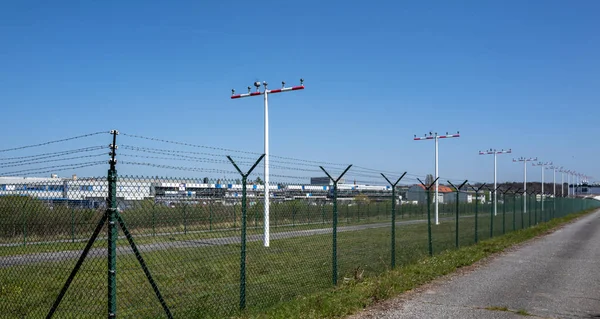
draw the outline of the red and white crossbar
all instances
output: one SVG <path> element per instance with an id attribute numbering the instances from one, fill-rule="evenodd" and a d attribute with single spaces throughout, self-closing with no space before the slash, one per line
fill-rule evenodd
<path id="1" fill-rule="evenodd" d="M 442 135 L 436 136 L 438 135 L 432 136 L 433 135 L 421 137 L 414 137 L 414 140 L 428 140 L 435 139 L 436 137 L 441 139 L 442 138 L 449 138 L 460 137 L 460 134 L 451 134 L 447 135 Z"/>
<path id="2" fill-rule="evenodd" d="M 503 150 L 499 151 L 495 150 L 483 151 L 479 151 L 479 155 L 499 154 L 505 154 L 512 153 L 511 149 L 507 150 Z"/>
<path id="3" fill-rule="evenodd" d="M 272 94 L 286 92 L 291 91 L 302 90 L 305 88 L 303 84 L 298 86 L 288 87 L 283 87 L 279 89 L 267 90 L 263 91 L 264 92 L 258 91 L 241 94 L 235 94 L 231 96 L 231 99 L 235 99 L 247 97 L 263 95 L 266 91 L 268 95 L 269 94 Z"/>
<path id="4" fill-rule="evenodd" d="M 513 159 L 513 162 L 523 162 L 536 161 L 538 160 L 537 157 L 533 158 L 522 158 L 524 157 L 517 159 Z"/>

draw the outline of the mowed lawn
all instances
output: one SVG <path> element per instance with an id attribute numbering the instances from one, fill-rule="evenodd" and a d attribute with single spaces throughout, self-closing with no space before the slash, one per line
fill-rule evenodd
<path id="1" fill-rule="evenodd" d="M 239 309 L 240 287 L 240 244 L 187 248 L 173 248 L 146 253 L 144 257 L 165 300 L 175 317 L 210 317 L 219 318 L 236 314 Z M 261 241 L 247 243 L 247 262 L 246 307 L 265 309 L 277 303 L 324 289 L 333 287 L 332 258 L 332 234 L 325 234 L 273 240 L 268 248 L 263 247 Z M 7 317 L 36 318 L 46 315 L 75 263 L 74 258 L 58 262 L 49 262 L 0 269 L 0 308 Z M 391 236 L 390 227 L 338 233 L 338 286 L 358 277 L 378 274 L 391 267 Z M 54 317 L 98 318 L 106 313 L 107 258 L 92 258 L 85 261 Z M 118 316 L 126 318 L 157 318 L 164 314 L 134 255 L 120 255 L 117 260 L 117 276 Z M 396 227 L 396 265 L 412 263 L 428 255 L 427 223 L 410 225 L 401 225 Z M 434 254 L 455 247 L 455 222 L 451 220 L 432 226 Z M 459 242 L 461 246 L 473 244 L 475 219 L 471 217 L 460 218 Z M 479 240 L 490 238 L 490 211 L 479 215 Z M 502 213 L 495 217 L 494 235 L 502 234 Z M 506 231 L 512 230 L 512 214 L 506 214 Z M 521 228 L 519 214 L 517 214 L 517 228 Z"/>

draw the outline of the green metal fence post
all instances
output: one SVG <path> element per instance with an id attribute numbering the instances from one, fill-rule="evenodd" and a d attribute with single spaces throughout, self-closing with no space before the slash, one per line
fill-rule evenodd
<path id="1" fill-rule="evenodd" d="M 460 190 L 468 181 L 469 180 L 465 180 L 461 185 L 457 187 L 449 181 L 447 181 L 450 185 L 456 189 L 456 202 L 455 223 L 455 247 L 459 249 L 459 211 L 460 205 L 459 207 L 460 194 Z"/>
<path id="2" fill-rule="evenodd" d="M 245 309 L 246 305 L 246 239 L 247 208 L 246 206 L 247 178 L 266 154 L 262 154 L 245 175 L 236 164 L 230 156 L 226 156 L 236 169 L 242 178 L 242 203 L 241 240 L 240 263 L 240 292 L 239 309 Z"/>
<path id="3" fill-rule="evenodd" d="M 533 192 L 534 191 L 530 191 L 527 196 L 529 197 L 529 199 L 527 204 L 528 208 L 527 206 L 529 212 L 528 217 L 529 221 L 528 228 L 531 227 L 532 221 L 532 214 L 535 212 L 532 212 L 531 208 L 532 204 L 532 200 L 531 196 Z"/>
<path id="4" fill-rule="evenodd" d="M 428 251 L 430 256 L 434 255 L 433 254 L 432 240 L 431 221 L 431 215 L 430 208 L 431 204 L 430 193 L 428 189 L 427 191 L 427 209 L 428 229 Z"/>
<path id="5" fill-rule="evenodd" d="M 479 191 L 477 189 L 476 193 L 475 206 L 475 231 L 474 240 L 476 244 L 478 241 L 478 206 L 479 200 L 478 195 Z"/>
<path id="6" fill-rule="evenodd" d="M 117 172 L 115 166 L 116 162 L 115 158 L 116 152 L 116 138 L 117 132 L 113 130 L 113 142 L 111 145 L 111 155 L 110 168 L 108 172 L 108 190 L 109 194 L 108 199 L 108 270 L 108 318 L 115 318 L 117 309 L 116 268 L 116 242 L 118 238 L 117 219 L 117 207 L 118 207 L 116 190 L 117 182 Z"/>
<path id="7" fill-rule="evenodd" d="M 242 201 L 241 214 L 242 218 L 241 223 L 241 246 L 240 269 L 240 301 L 239 305 L 240 309 L 244 309 L 246 304 L 246 221 L 247 215 L 246 217 L 247 210 L 246 203 L 246 194 L 247 176 L 242 175 Z"/>
<path id="8" fill-rule="evenodd" d="M 116 162 L 115 158 L 116 152 L 116 136 L 119 132 L 111 129 L 112 142 L 109 146 L 111 150 L 109 154 L 111 158 L 109 162 L 110 166 L 107 176 L 108 185 L 107 208 L 102 216 L 70 274 L 54 302 L 46 317 L 48 319 L 52 318 L 77 273 L 99 234 L 107 221 L 109 222 L 107 234 L 108 251 L 107 249 L 108 274 L 107 278 L 108 286 L 107 302 L 108 306 L 108 318 L 116 318 L 116 247 L 117 231 L 116 227 L 117 207 L 116 187 L 117 175 L 115 167 Z"/>
<path id="9" fill-rule="evenodd" d="M 333 183 L 334 188 L 333 191 L 333 205 L 332 240 L 332 281 L 334 286 L 337 285 L 337 221 L 338 217 L 337 206 L 337 188 L 338 182 L 346 173 L 350 169 L 352 165 L 349 165 L 342 173 L 337 179 L 332 178 L 330 174 L 321 166 L 320 167 L 322 171 L 326 174 Z"/>
<path id="10" fill-rule="evenodd" d="M 396 209 L 396 186 L 405 175 L 408 172 L 404 172 L 397 181 L 393 184 L 382 172 L 381 174 L 387 182 L 391 185 L 392 189 L 392 208 L 391 215 L 392 213 L 391 228 L 391 268 L 394 269 L 395 267 L 395 259 L 396 261 L 395 253 L 396 249 L 395 248 L 396 234 L 395 236 L 396 221 L 395 223 Z"/>
<path id="11" fill-rule="evenodd" d="M 516 229 L 516 223 L 517 205 L 516 207 L 517 199 L 517 194 L 520 192 L 521 188 L 520 188 L 513 192 L 513 221 L 512 219 L 513 225 L 513 231 L 517 230 Z"/>
<path id="12" fill-rule="evenodd" d="M 551 220 L 555 218 L 555 214 L 557 209 L 556 206 L 557 206 L 556 203 L 557 199 L 555 196 L 553 199 L 553 207 L 550 217 L 549 215 L 549 220 Z"/>
<path id="13" fill-rule="evenodd" d="M 502 234 L 504 235 L 506 232 L 505 226 L 506 222 L 506 193 L 510 190 L 512 186 L 509 186 L 506 190 L 502 191 L 503 208 L 502 227 Z"/>
<path id="14" fill-rule="evenodd" d="M 421 180 L 417 178 L 418 181 L 422 184 L 426 191 L 427 195 L 427 210 L 428 230 L 428 244 L 429 256 L 433 256 L 432 236 L 431 225 L 431 199 L 430 190 L 431 188 L 439 178 L 438 176 L 432 183 L 428 185 L 424 184 Z"/>
<path id="15" fill-rule="evenodd" d="M 534 193 L 535 202 L 534 203 L 534 225 L 537 225 L 540 218 L 539 217 L 541 214 L 541 208 L 539 204 L 538 203 L 537 195 L 538 194 Z M 537 211 L 540 210 L 540 212 Z"/>
<path id="16" fill-rule="evenodd" d="M 517 213 L 516 208 L 516 197 L 518 190 L 513 193 L 513 209 L 512 216 L 513 214 L 512 223 L 512 227 L 513 233 L 516 229 L 516 217 Z"/>
<path id="17" fill-rule="evenodd" d="M 476 197 L 475 200 L 475 233 L 474 237 L 475 243 L 478 243 L 478 215 L 479 197 L 479 193 L 482 188 L 487 184 L 483 183 L 479 188 L 474 188 L 472 185 L 471 187 L 475 192 Z"/>
<path id="18" fill-rule="evenodd" d="M 491 198 L 490 205 L 490 238 L 493 238 L 494 222 L 495 217 L 494 214 L 494 200 L 495 202 L 494 192 L 492 189 L 490 192 L 490 200 Z"/>
<path id="19" fill-rule="evenodd" d="M 524 200 L 520 202 L 521 210 L 521 225 L 520 229 L 524 229 L 524 221 L 525 221 L 524 217 L 526 209 L 526 206 L 524 202 L 522 202 L 526 199 L 522 199 Z M 525 190 L 523 190 L 523 192 L 521 194 L 522 197 L 526 198 L 527 194 Z"/>

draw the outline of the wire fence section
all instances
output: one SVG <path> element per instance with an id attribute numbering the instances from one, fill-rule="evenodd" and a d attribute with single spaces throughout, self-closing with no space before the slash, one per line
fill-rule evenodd
<path id="1" fill-rule="evenodd" d="M 493 193 L 483 185 L 458 187 L 451 183 L 440 188 L 438 218 L 436 225 L 432 190 L 411 175 L 340 164 L 274 157 L 269 192 L 269 220 L 265 219 L 265 191 L 262 154 L 240 153 L 221 149 L 189 150 L 200 147 L 189 144 L 169 149 L 153 144 L 170 142 L 143 138 L 144 144 L 116 147 L 116 131 L 102 167 L 109 170 L 105 177 L 0 177 L 0 316 L 10 318 L 68 317 L 89 318 L 118 316 L 125 318 L 220 318 L 237 315 L 242 311 L 260 311 L 291 299 L 334 287 L 351 284 L 395 267 L 413 263 L 426 256 L 467 245 L 599 205 L 597 201 L 504 190 L 497 192 L 497 208 L 494 214 Z M 26 165 L 35 164 L 31 172 L 47 171 L 43 160 L 77 157 L 74 153 L 98 151 L 82 147 L 71 150 L 1 158 L 0 165 L 23 160 Z M 147 167 L 162 173 L 166 171 L 201 176 L 179 178 L 117 174 Z M 183 166 L 172 163 L 175 159 L 190 163 Z"/>

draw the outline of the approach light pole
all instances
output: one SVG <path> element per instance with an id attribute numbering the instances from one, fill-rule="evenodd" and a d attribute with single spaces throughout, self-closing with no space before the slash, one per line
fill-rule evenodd
<path id="1" fill-rule="evenodd" d="M 493 154 L 494 156 L 494 189 L 493 193 L 494 199 L 494 216 L 498 215 L 497 214 L 497 189 L 496 191 L 497 185 L 497 154 L 507 154 L 512 153 L 511 149 L 498 151 L 495 149 L 490 149 L 486 151 L 479 151 L 479 155 L 486 155 Z"/>
<path id="2" fill-rule="evenodd" d="M 282 87 L 278 89 L 269 90 L 267 82 L 263 81 L 262 84 L 264 89 L 261 93 L 260 88 L 261 84 L 258 80 L 254 84 L 256 91 L 251 93 L 251 86 L 247 86 L 248 93 L 240 94 L 235 94 L 234 88 L 232 91 L 231 99 L 236 99 L 246 97 L 258 96 L 263 95 L 264 97 L 264 174 L 264 236 L 264 247 L 269 247 L 270 243 L 270 228 L 269 203 L 270 199 L 269 190 L 269 142 L 268 107 L 268 95 L 271 94 L 301 90 L 305 88 L 303 84 L 304 80 L 300 78 L 300 86 L 285 87 L 285 82 L 282 81 Z"/>
<path id="3" fill-rule="evenodd" d="M 513 159 L 513 162 L 523 162 L 524 164 L 524 181 L 523 194 L 526 194 L 527 188 L 526 189 L 527 179 L 527 162 L 536 161 L 537 161 L 537 157 L 533 158 L 529 158 L 521 157 L 517 159 Z M 527 212 L 526 200 L 527 196 L 523 196 L 523 213 Z"/>
<path id="4" fill-rule="evenodd" d="M 558 171 L 561 173 L 561 197 L 565 197 L 564 192 L 564 175 L 565 171 L 564 171 L 563 167 L 560 167 Z"/>
<path id="5" fill-rule="evenodd" d="M 569 171 L 570 179 L 570 188 L 572 188 L 570 192 L 572 197 L 575 197 L 576 193 L 575 182 L 575 176 L 576 172 L 572 170 Z"/>
<path id="6" fill-rule="evenodd" d="M 568 174 L 567 177 L 570 180 L 566 183 L 569 184 L 569 190 L 568 188 L 569 193 L 569 197 L 571 196 L 575 197 L 575 171 L 571 170 L 567 171 Z"/>
<path id="7" fill-rule="evenodd" d="M 461 136 L 457 130 L 456 134 L 449 134 L 446 131 L 446 135 L 438 135 L 436 131 L 435 135 L 431 132 L 429 132 L 429 136 L 426 135 L 422 137 L 418 137 L 414 135 L 414 141 L 425 140 L 435 140 L 435 174 L 434 178 L 435 182 L 435 224 L 439 226 L 439 209 L 438 204 L 439 200 L 438 196 L 439 190 L 438 162 L 438 140 L 444 138 L 457 138 Z"/>
<path id="8" fill-rule="evenodd" d="M 544 199 L 545 195 L 544 190 L 544 182 L 545 170 L 545 166 L 550 166 L 554 164 L 551 162 L 542 163 L 544 162 L 539 162 L 536 164 L 537 163 L 532 163 L 532 166 L 541 166 L 541 209 L 543 212 L 544 208 Z"/>
<path id="9" fill-rule="evenodd" d="M 553 171 L 553 197 L 556 198 L 556 172 L 559 167 L 552 165 L 552 166 L 545 168 Z"/>

